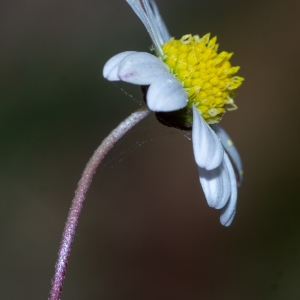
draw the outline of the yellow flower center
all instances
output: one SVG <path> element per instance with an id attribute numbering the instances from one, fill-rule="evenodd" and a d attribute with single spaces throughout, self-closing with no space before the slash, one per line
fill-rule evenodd
<path id="1" fill-rule="evenodd" d="M 217 54 L 218 44 L 216 44 L 217 38 L 215 37 L 210 40 L 210 34 L 207 34 L 201 38 L 197 35 L 193 36 L 189 34 L 184 36 L 179 40 L 172 39 L 164 44 L 162 48 L 164 55 L 163 61 L 168 65 L 172 72 L 178 79 L 182 83 L 183 87 L 188 93 L 188 109 L 194 104 L 208 124 L 218 123 L 225 112 L 225 108 L 228 110 L 233 110 L 237 108 L 233 100 L 233 91 L 240 86 L 244 79 L 234 75 L 238 71 L 240 67 L 232 67 L 229 61 L 233 54 L 224 51 Z"/>

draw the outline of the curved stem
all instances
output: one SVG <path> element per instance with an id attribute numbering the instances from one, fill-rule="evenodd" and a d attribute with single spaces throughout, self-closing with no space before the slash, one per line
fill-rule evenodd
<path id="1" fill-rule="evenodd" d="M 107 153 L 115 144 L 119 140 L 134 126 L 140 121 L 146 117 L 150 112 L 147 108 L 141 108 L 132 114 L 121 123 L 106 137 L 90 159 L 82 175 L 75 193 L 65 226 L 55 267 L 55 273 L 52 281 L 51 288 L 48 300 L 59 300 L 61 296 L 62 290 L 68 262 L 71 250 L 71 246 L 73 241 L 78 221 L 87 192 L 97 168 Z"/>

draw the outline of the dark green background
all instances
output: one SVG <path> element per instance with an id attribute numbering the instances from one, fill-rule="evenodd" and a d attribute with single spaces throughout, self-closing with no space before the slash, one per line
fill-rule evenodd
<path id="1" fill-rule="evenodd" d="M 245 181 L 239 193 L 238 211 L 231 228 L 225 228 L 219 224 L 219 212 L 208 207 L 199 184 L 190 141 L 179 132 L 160 125 L 152 115 L 132 130 L 110 154 L 98 171 L 84 207 L 71 256 L 62 299 L 123 299 L 182 299 L 291 300 L 300 298 L 300 216 L 299 163 L 300 43 L 299 0 L 222 1 L 160 0 L 158 4 L 171 33 L 178 38 L 187 33 L 203 35 L 208 32 L 218 36 L 221 50 L 234 51 L 233 64 L 241 66 L 240 75 L 246 78 L 236 100 L 239 110 L 225 115 L 222 125 L 230 133 L 242 156 L 245 168 Z M 142 99 L 139 87 L 120 83 L 114 84 L 101 78 L 103 65 L 113 55 L 126 50 L 147 51 L 151 43 L 145 29 L 124 0 L 97 1 L 89 0 L 26 0 L 8 0 L 0 2 L 0 182 L 1 188 L 0 215 L 0 299 L 47 299 L 61 234 L 73 194 L 85 164 L 102 139 L 122 120 L 140 106 L 132 98 Z"/>

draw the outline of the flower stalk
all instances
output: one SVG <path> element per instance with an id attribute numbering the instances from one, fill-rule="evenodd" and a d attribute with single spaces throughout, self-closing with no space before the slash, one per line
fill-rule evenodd
<path id="1" fill-rule="evenodd" d="M 59 300 L 61 296 L 65 276 L 72 245 L 74 238 L 79 218 L 87 192 L 91 184 L 93 177 L 96 172 L 97 168 L 106 155 L 121 138 L 133 127 L 148 115 L 150 112 L 145 106 L 133 113 L 116 127 L 103 141 L 90 159 L 82 175 L 75 193 L 65 226 L 60 245 L 58 256 L 55 267 L 55 273 L 52 281 L 51 288 L 48 300 Z"/>

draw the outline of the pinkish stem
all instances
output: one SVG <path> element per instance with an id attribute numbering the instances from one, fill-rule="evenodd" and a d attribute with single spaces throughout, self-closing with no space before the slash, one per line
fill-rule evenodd
<path id="1" fill-rule="evenodd" d="M 132 114 L 121 123 L 106 137 L 90 159 L 86 167 L 78 184 L 72 203 L 62 237 L 57 262 L 56 260 L 55 271 L 48 300 L 60 300 L 69 257 L 70 256 L 71 248 L 79 218 L 86 195 L 97 168 L 107 153 L 115 144 L 119 140 L 134 126 L 140 121 L 146 117 L 150 112 L 147 108 L 141 108 Z"/>

